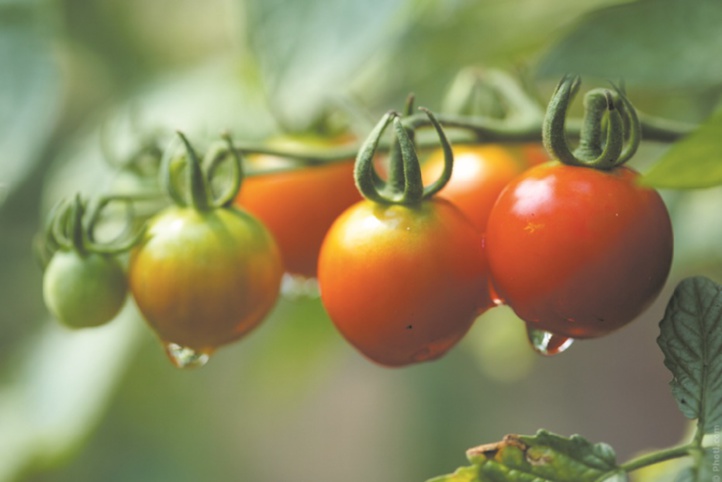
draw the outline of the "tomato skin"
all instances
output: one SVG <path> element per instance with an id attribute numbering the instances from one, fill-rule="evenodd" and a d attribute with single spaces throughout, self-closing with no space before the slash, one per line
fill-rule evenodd
<path id="1" fill-rule="evenodd" d="M 486 235 L 486 248 L 492 274 L 492 281 L 500 297 L 524 320 L 532 327 L 573 338 L 590 338 L 604 335 L 630 322 L 645 310 L 661 291 L 669 272 L 673 250 L 672 226 L 664 203 L 657 192 L 636 185 L 637 172 L 623 166 L 606 173 L 590 168 L 566 166 L 555 162 L 537 166 L 511 182 L 498 199 L 490 215 Z"/>
<path id="2" fill-rule="evenodd" d="M 540 164 L 545 163 L 551 160 L 549 155 L 543 145 L 539 143 L 525 143 L 525 144 L 510 146 L 509 150 L 511 154 L 521 161 L 526 168 L 533 167 Z"/>
<path id="3" fill-rule="evenodd" d="M 46 268 L 43 279 L 43 293 L 46 306 L 59 321 L 70 328 L 96 327 L 111 321 L 118 313 L 126 300 L 127 292 L 127 281 L 122 267 L 116 259 L 109 256 L 93 253 L 81 254 L 74 250 L 60 250 L 55 253 Z"/>
<path id="4" fill-rule="evenodd" d="M 274 241 L 263 225 L 248 213 L 233 209 L 216 209 L 200 211 L 191 208 L 169 207 L 150 220 L 146 235 L 141 243 L 131 254 L 129 273 L 130 288 L 141 312 L 163 342 L 176 344 L 201 352 L 210 353 L 216 348 L 240 338 L 258 325 L 274 305 L 278 295 L 282 270 L 280 256 Z"/>
<path id="5" fill-rule="evenodd" d="M 298 167 L 290 160 L 267 155 L 248 156 L 247 164 L 256 169 L 283 167 L 290 170 L 282 172 L 251 176 L 245 179 L 236 202 L 263 222 L 272 233 L 278 244 L 286 271 L 290 273 L 315 278 L 319 252 L 325 235 L 333 222 L 344 210 L 362 199 L 355 185 L 353 177 L 354 160 L 310 166 Z M 298 140 L 292 142 L 288 140 L 275 144 L 284 148 L 292 145 L 326 147 L 339 144 L 328 140 L 324 143 Z"/>
<path id="6" fill-rule="evenodd" d="M 481 248 L 482 237 L 454 205 L 442 199 L 423 201 L 419 206 L 383 205 L 363 200 L 345 211 L 332 226 L 324 242 L 319 259 L 318 277 L 322 301 L 330 317 L 343 336 L 366 357 L 379 364 L 392 367 L 431 360 L 442 356 L 464 336 L 478 314 L 492 306 L 488 291 L 488 267 Z"/>
<path id="7" fill-rule="evenodd" d="M 459 145 L 453 147 L 454 163 L 451 179 L 437 195 L 452 202 L 465 214 L 478 230 L 485 231 L 489 214 L 498 195 L 508 183 L 525 169 L 526 165 L 515 158 L 508 149 L 499 145 L 487 144 L 489 145 L 469 146 Z M 444 164 L 443 151 L 439 149 L 435 151 L 427 158 L 422 167 L 422 174 L 425 185 L 435 181 L 441 174 Z"/>

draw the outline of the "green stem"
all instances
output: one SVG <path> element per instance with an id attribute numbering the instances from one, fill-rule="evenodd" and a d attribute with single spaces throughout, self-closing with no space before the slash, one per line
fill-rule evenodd
<path id="1" fill-rule="evenodd" d="M 621 471 L 625 473 L 629 473 L 639 469 L 657 464 L 674 459 L 693 455 L 699 451 L 699 447 L 693 443 L 665 449 L 643 455 L 628 461 L 622 464 L 616 469 L 606 473 L 597 478 L 595 482 L 603 482 Z"/>
<path id="2" fill-rule="evenodd" d="M 447 132 L 447 137 L 452 144 L 476 144 L 493 142 L 512 143 L 542 142 L 542 123 L 540 119 L 508 120 L 495 119 L 484 117 L 437 114 L 436 118 L 443 128 L 457 130 L 452 132 Z M 322 165 L 354 159 L 360 148 L 360 144 L 314 150 L 293 151 L 275 148 L 262 144 L 249 142 L 243 143 L 235 142 L 235 151 L 241 154 L 263 154 L 296 160 L 300 167 Z M 668 120 L 638 113 L 644 140 L 671 143 L 677 141 L 695 130 L 697 126 Z M 428 117 L 423 114 L 415 114 L 402 120 L 404 125 L 411 128 L 434 127 Z M 579 139 L 583 124 L 581 119 L 568 119 L 566 123 L 566 134 L 569 139 Z M 416 147 L 422 150 L 435 148 L 440 145 L 436 138 L 417 138 Z M 394 142 L 380 141 L 377 145 L 377 152 L 389 152 Z M 247 177 L 288 170 L 281 168 L 246 173 Z"/>
<path id="3" fill-rule="evenodd" d="M 700 448 L 695 444 L 687 444 L 680 446 L 665 449 L 646 454 L 626 462 L 619 467 L 626 472 L 631 472 L 641 468 L 660 463 L 666 461 L 691 455 Z"/>

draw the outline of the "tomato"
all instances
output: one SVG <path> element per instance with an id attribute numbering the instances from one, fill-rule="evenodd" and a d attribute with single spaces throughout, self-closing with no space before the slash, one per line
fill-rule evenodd
<path id="1" fill-rule="evenodd" d="M 164 343 L 173 343 L 200 353 L 210 353 L 218 347 L 240 338 L 258 325 L 274 305 L 278 295 L 282 270 L 281 260 L 274 240 L 262 224 L 249 214 L 236 209 L 219 209 L 201 210 L 174 206 L 166 209 L 150 220 L 145 237 L 131 254 L 129 273 L 130 289 L 142 314 Z"/>
<path id="2" fill-rule="evenodd" d="M 278 168 L 291 169 L 282 172 L 246 177 L 236 203 L 256 216 L 268 227 L 278 244 L 286 272 L 309 277 L 315 277 L 319 253 L 324 237 L 334 220 L 347 208 L 361 199 L 353 179 L 353 159 L 343 162 L 329 163 L 322 165 L 300 166 L 291 160 L 265 155 L 248 156 L 247 163 L 251 170 Z M 329 147 L 337 142 L 302 139 L 294 140 L 276 141 L 275 146 L 284 147 Z"/>
<path id="3" fill-rule="evenodd" d="M 531 327 L 572 338 L 590 338 L 604 335 L 630 322 L 647 308 L 660 292 L 669 273 L 673 249 L 672 226 L 664 203 L 656 191 L 638 186 L 636 172 L 624 166 L 607 172 L 589 168 L 547 163 L 528 170 L 509 184 L 499 197 L 489 217 L 486 235 L 486 249 L 497 294 Z"/>
<path id="4" fill-rule="evenodd" d="M 526 166 L 515 158 L 506 148 L 498 145 L 489 145 L 469 146 L 459 145 L 453 147 L 454 163 L 451 179 L 437 195 L 451 201 L 469 218 L 478 230 L 484 231 L 490 211 L 497 197 L 508 182 L 522 172 Z M 443 151 L 440 149 L 433 152 L 422 166 L 422 174 L 425 184 L 431 183 L 440 176 L 444 166 Z"/>
<path id="5" fill-rule="evenodd" d="M 45 304 L 53 315 L 66 326 L 73 328 L 94 327 L 107 323 L 117 316 L 125 301 L 127 294 L 127 283 L 124 271 L 119 262 L 111 256 L 93 253 L 80 253 L 74 250 L 58 250 L 52 257 L 44 272 L 43 285 L 43 292 Z"/>
<path id="6" fill-rule="evenodd" d="M 335 326 L 350 343 L 369 359 L 386 366 L 399 366 L 435 359 L 443 355 L 463 337 L 477 316 L 492 305 L 488 292 L 488 267 L 481 248 L 482 237 L 457 208 L 444 199 L 431 199 L 415 205 L 381 204 L 365 200 L 351 207 L 340 216 L 327 234 L 320 253 L 318 273 L 322 302 Z"/>
<path id="7" fill-rule="evenodd" d="M 532 167 L 552 160 L 543 145 L 539 143 L 525 143 L 525 144 L 510 146 L 509 149 L 511 153 L 525 165 L 525 167 Z"/>

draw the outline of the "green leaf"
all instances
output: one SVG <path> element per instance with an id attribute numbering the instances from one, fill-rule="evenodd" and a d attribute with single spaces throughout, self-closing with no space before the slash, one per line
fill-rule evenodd
<path id="1" fill-rule="evenodd" d="M 651 187 L 679 189 L 711 187 L 722 184 L 722 119 L 722 110 L 714 115 L 698 129 L 688 136 L 672 145 L 659 161 L 640 179 L 643 184 Z"/>
<path id="2" fill-rule="evenodd" d="M 5 197 L 31 172 L 37 162 L 45 142 L 51 134 L 60 110 L 61 101 L 60 76 L 52 54 L 47 32 L 48 28 L 41 19 L 40 8 L 33 1 L 25 4 L 17 3 L 0 4 L 0 63 L 3 67 L 0 76 L 0 159 L 0 206 Z"/>
<path id="3" fill-rule="evenodd" d="M 548 52 L 538 68 L 541 76 L 556 76 L 569 72 L 592 75 L 605 78 L 623 78 L 630 84 L 664 87 L 712 87 L 722 85 L 722 65 L 719 61 L 719 53 L 722 49 L 722 3 L 717 0 L 642 0 L 599 10 L 589 15 Z"/>
<path id="4" fill-rule="evenodd" d="M 508 435 L 500 442 L 480 446 L 467 451 L 467 456 L 473 465 L 469 467 L 462 467 L 453 474 L 432 479 L 427 482 L 593 482 L 604 476 L 625 478 L 616 462 L 615 453 L 609 445 L 602 443 L 594 444 L 577 435 L 567 438 L 541 430 L 534 436 Z"/>
<path id="5" fill-rule="evenodd" d="M 698 429 L 705 433 L 712 433 L 715 429 L 719 431 L 722 424 L 722 287 L 709 279 L 702 277 L 694 277 L 683 280 L 677 287 L 668 305 L 663 319 L 660 323 L 661 333 L 657 341 L 665 356 L 664 363 L 674 376 L 671 382 L 672 391 L 679 407 L 685 416 L 691 419 L 698 419 Z"/>
<path id="6" fill-rule="evenodd" d="M 326 0 L 250 0 L 247 7 L 248 15 L 247 23 L 250 45 L 258 60 L 264 81 L 268 88 L 269 101 L 281 121 L 292 126 L 304 127 L 318 115 L 333 96 L 347 94 L 349 87 L 371 62 L 396 36 L 403 26 L 411 22 L 411 16 L 399 14 L 407 2 L 403 0 L 330 1 Z"/>
<path id="7" fill-rule="evenodd" d="M 18 378 L 0 386 L 0 477 L 0 482 L 18 481 L 18 475 L 34 464 L 54 464 L 73 453 L 86 438 L 102 417 L 114 391 L 134 353 L 142 326 L 137 310 L 132 302 L 128 302 L 119 316 L 107 325 L 92 329 L 72 331 L 61 327 L 55 320 L 48 320 L 44 330 L 34 343 L 33 348 L 19 364 L 14 374 Z"/>

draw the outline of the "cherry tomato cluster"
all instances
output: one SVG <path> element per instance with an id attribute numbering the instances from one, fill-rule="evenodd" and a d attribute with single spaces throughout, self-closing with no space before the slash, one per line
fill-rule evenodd
<path id="1" fill-rule="evenodd" d="M 260 324 L 278 299 L 283 272 L 318 279 L 322 304 L 341 335 L 368 359 L 385 366 L 401 366 L 440 358 L 460 341 L 480 315 L 497 304 L 508 304 L 533 332 L 545 334 L 559 346 L 568 338 L 590 338 L 604 335 L 632 321 L 656 298 L 666 279 L 672 259 L 672 228 L 665 205 L 657 192 L 637 185 L 637 172 L 622 165 L 631 156 L 638 142 L 633 108 L 619 91 L 609 103 L 605 116 L 594 118 L 606 128 L 589 128 L 576 152 L 569 152 L 564 133 L 563 117 L 578 85 L 566 78 L 555 94 L 544 126 L 547 151 L 538 143 L 512 147 L 493 144 L 451 146 L 433 113 L 424 110 L 442 145 L 419 163 L 414 128 L 405 125 L 401 116 L 391 111 L 379 122 L 360 149 L 355 164 L 351 159 L 326 162 L 308 156 L 304 163 L 260 152 L 242 157 L 229 138 L 201 158 L 181 133 L 182 153 L 175 147 L 166 149 L 159 169 L 163 186 L 172 203 L 156 211 L 137 232 L 105 245 L 96 241 L 94 230 L 107 199 L 89 212 L 83 200 L 59 208 L 47 230 L 47 266 L 44 282 L 46 304 L 57 319 L 72 327 L 98 326 L 115 318 L 129 293 L 177 366 L 201 365 L 218 348 L 241 338 Z M 322 149 L 347 145 L 347 137 L 328 140 L 285 138 L 272 142 L 274 147 Z M 388 126 L 394 130 L 387 166 L 379 172 L 376 152 Z M 126 273 L 115 255 L 130 251 Z M 129 230 L 137 225 L 129 213 Z M 248 169 L 256 174 L 243 178 Z"/>
<path id="2" fill-rule="evenodd" d="M 415 187 L 414 159 L 402 164 L 403 182 L 381 181 L 368 162 L 389 119 L 379 124 L 357 159 L 356 180 L 367 200 L 350 208 L 332 225 L 320 254 L 318 275 L 323 303 L 340 333 L 365 356 L 383 365 L 399 366 L 440 357 L 459 341 L 473 323 L 474 318 L 496 304 L 508 304 L 526 324 L 533 344 L 541 340 L 540 353 L 554 354 L 568 345 L 568 340 L 603 336 L 633 321 L 656 299 L 666 280 L 672 262 L 673 242 L 671 222 L 665 204 L 657 192 L 637 184 L 638 174 L 623 165 L 638 145 L 638 119 L 622 92 L 605 92 L 606 116 L 598 115 L 591 120 L 608 125 L 606 141 L 597 125 L 583 132 L 579 150 L 570 153 L 563 132 L 565 111 L 578 86 L 576 79 L 565 78 L 556 92 L 545 127 L 549 150 L 557 159 L 540 164 L 530 157 L 526 165 L 501 146 L 456 147 L 453 175 L 449 171 L 450 146 L 431 154 L 422 171 L 427 182 L 441 176 L 441 187 L 408 195 Z M 396 117 L 395 126 L 403 155 L 413 159 L 413 149 L 402 147 L 412 142 Z"/>
<path id="3" fill-rule="evenodd" d="M 202 365 L 217 348 L 241 338 L 261 323 L 275 304 L 284 272 L 307 277 L 315 277 L 318 255 L 324 235 L 336 217 L 345 209 L 361 199 L 353 178 L 353 160 L 302 167 L 287 159 L 261 154 L 250 156 L 243 162 L 228 138 L 225 146 L 216 146 L 201 160 L 185 136 L 180 135 L 185 152 L 179 153 L 176 145 L 166 151 L 158 169 L 163 186 L 172 203 L 156 210 L 130 240 L 103 248 L 94 242 L 94 231 L 102 208 L 86 214 L 85 203 L 78 198 L 74 212 L 66 207 L 57 209 L 49 224 L 41 258 L 46 267 L 44 279 L 46 304 L 54 316 L 68 327 L 78 328 L 102 325 L 116 318 L 129 292 L 142 315 L 160 339 L 172 361 L 182 367 Z M 289 139 L 271 141 L 271 145 L 331 146 L 339 141 L 301 140 Z M 260 172 L 245 179 L 243 192 L 238 194 L 245 168 Z M 116 255 L 130 251 L 126 273 Z M 129 216 L 127 230 L 137 227 L 137 217 Z M 231 173 L 217 174 L 230 158 Z M 217 193 L 219 178 L 229 184 L 223 192 Z M 112 198 L 106 198 L 101 204 L 107 205 Z M 130 194 L 126 199 L 132 207 Z"/>

